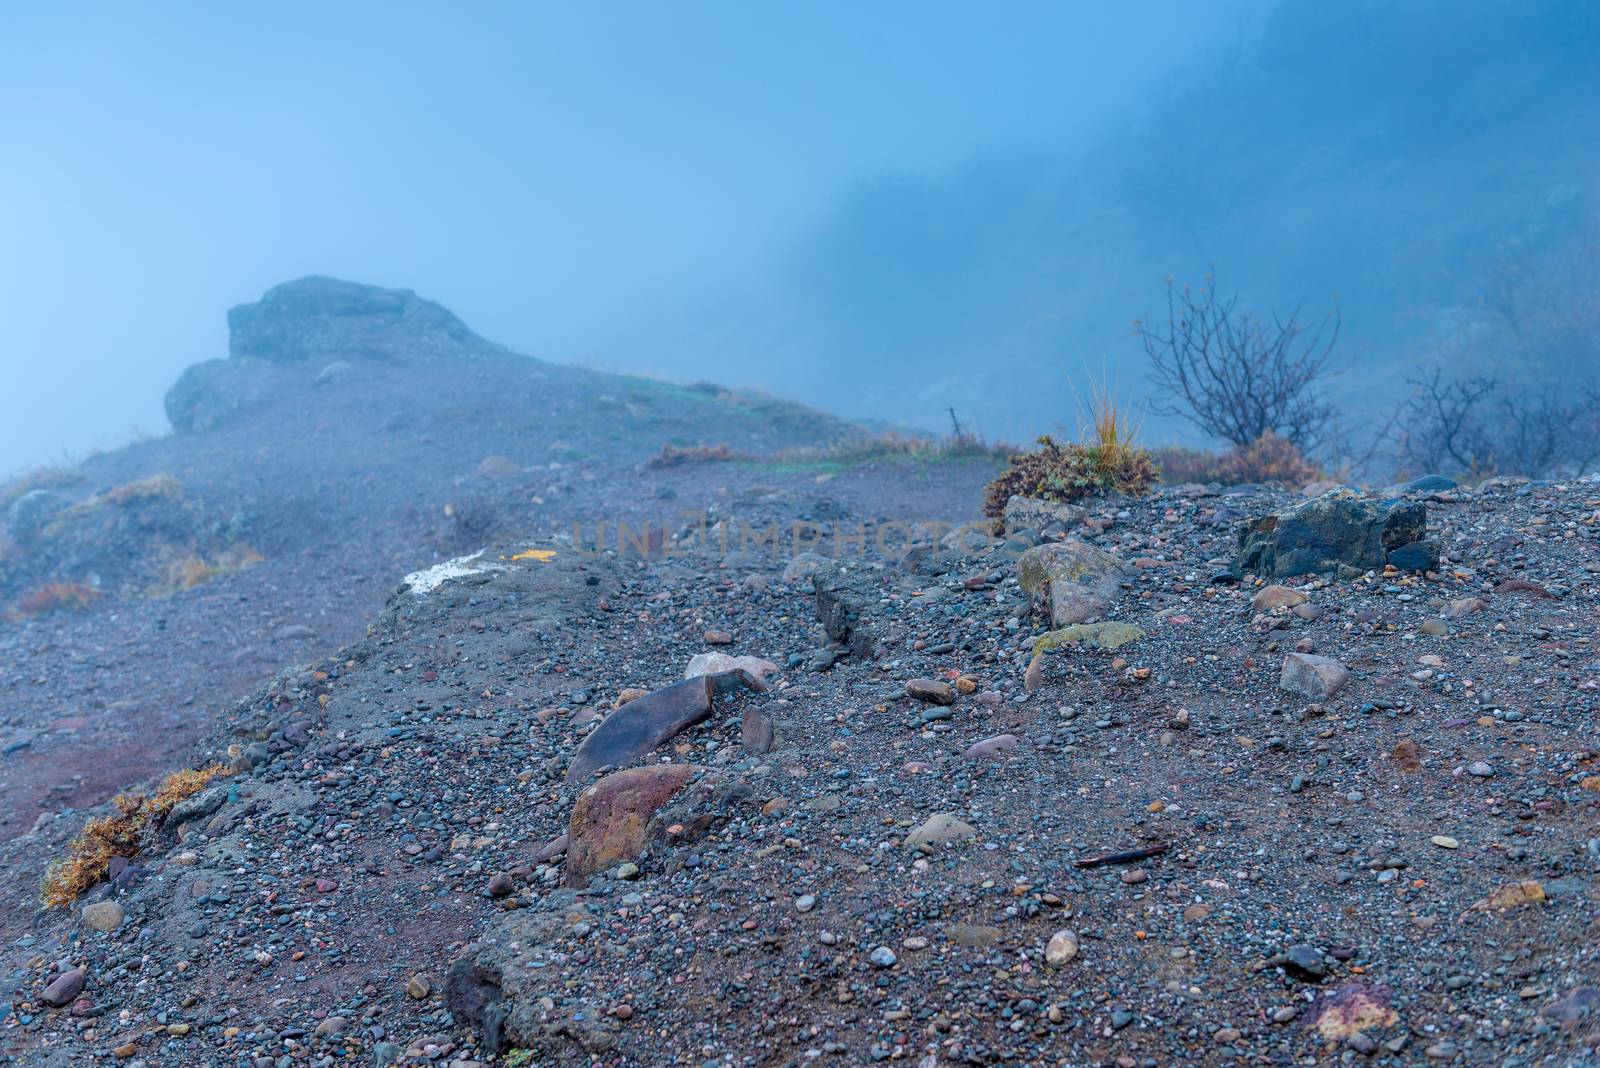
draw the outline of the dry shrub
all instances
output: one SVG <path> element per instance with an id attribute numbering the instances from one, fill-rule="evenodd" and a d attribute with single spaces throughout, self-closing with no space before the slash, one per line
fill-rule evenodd
<path id="1" fill-rule="evenodd" d="M 15 614 L 24 617 L 33 617 L 61 609 L 83 609 L 94 603 L 102 595 L 101 591 L 81 582 L 50 582 L 35 588 L 18 598 L 14 606 Z"/>
<path id="2" fill-rule="evenodd" d="M 151 593 L 158 596 L 178 590 L 195 588 L 217 578 L 243 569 L 264 561 L 265 557 L 247 543 L 240 543 L 219 554 L 214 562 L 208 562 L 197 553 L 178 558 L 167 565 L 162 581 Z"/>
<path id="3" fill-rule="evenodd" d="M 59 489 L 82 482 L 85 476 L 75 468 L 64 466 L 45 466 L 27 470 L 0 484 L 0 509 L 8 508 L 11 503 L 30 492 L 41 489 Z"/>
<path id="4" fill-rule="evenodd" d="M 1161 481 L 1166 484 L 1215 483 L 1234 485 L 1249 483 L 1279 483 L 1295 489 L 1328 475 L 1306 459 L 1291 442 L 1268 432 L 1250 446 L 1233 448 L 1221 453 L 1176 446 L 1165 447 L 1156 451 Z"/>
<path id="5" fill-rule="evenodd" d="M 974 435 L 964 433 L 942 438 L 931 436 L 884 432 L 823 447 L 803 447 L 780 450 L 772 459 L 778 463 L 814 465 L 819 464 L 850 464 L 897 458 L 932 460 L 1003 457 L 1013 450 L 1011 446 L 990 446 Z"/>
<path id="6" fill-rule="evenodd" d="M 669 443 L 663 445 L 660 453 L 648 461 L 645 466 L 649 469 L 662 469 L 695 462 L 720 462 L 738 459 L 737 454 L 726 444 L 679 447 Z"/>
<path id="7" fill-rule="evenodd" d="M 154 795 L 120 794 L 112 800 L 117 814 L 91 819 L 70 844 L 65 858 L 51 865 L 42 887 L 43 902 L 49 907 L 67 908 L 85 892 L 106 877 L 112 860 L 119 857 L 132 859 L 138 855 L 145 830 L 158 827 L 178 802 L 198 792 L 225 770 L 220 764 L 200 769 L 178 771 L 168 775 Z"/>
<path id="8" fill-rule="evenodd" d="M 106 491 L 98 497 L 101 502 L 116 506 L 124 506 L 140 501 L 161 498 L 175 500 L 182 496 L 182 485 L 174 476 L 163 474 L 124 484 Z"/>
<path id="9" fill-rule="evenodd" d="M 1137 429 L 1128 412 L 1111 393 L 1101 388 L 1093 396 L 1088 417 L 1080 431 L 1084 443 L 1058 443 L 1047 434 L 1038 439 L 1040 450 L 1012 455 L 1009 466 L 985 488 L 985 515 L 999 519 L 1010 496 L 1017 495 L 1055 501 L 1070 501 L 1111 491 L 1132 496 L 1143 494 L 1158 477 L 1150 452 L 1137 443 Z"/>

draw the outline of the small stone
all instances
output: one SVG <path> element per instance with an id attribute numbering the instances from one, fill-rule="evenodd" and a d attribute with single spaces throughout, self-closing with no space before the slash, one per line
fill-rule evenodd
<path id="1" fill-rule="evenodd" d="M 798 912 L 803 913 L 808 913 L 816 906 L 816 899 L 815 895 L 807 893 L 799 896 L 795 901 L 795 907 Z"/>
<path id="2" fill-rule="evenodd" d="M 86 977 L 83 969 L 75 969 L 57 975 L 45 988 L 42 998 L 47 1004 L 57 1007 L 65 1006 L 75 1000 L 85 987 Z"/>
<path id="3" fill-rule="evenodd" d="M 1075 959 L 1079 952 L 1079 940 L 1074 931 L 1063 929 L 1055 933 L 1048 942 L 1045 949 L 1045 959 L 1051 966 L 1062 966 Z"/>
<path id="4" fill-rule="evenodd" d="M 1305 945 L 1293 945 L 1285 953 L 1284 968 L 1291 976 L 1310 982 L 1319 982 L 1327 975 L 1327 965 L 1323 954 L 1314 947 Z"/>
<path id="5" fill-rule="evenodd" d="M 432 990 L 431 981 L 424 975 L 419 973 L 412 976 L 408 982 L 406 989 L 407 995 L 414 1000 L 422 1000 L 427 998 Z"/>
<path id="6" fill-rule="evenodd" d="M 1419 628 L 1422 633 L 1430 636 L 1439 637 L 1447 636 L 1449 632 L 1447 624 L 1443 620 L 1435 619 L 1428 619 L 1423 622 Z"/>
<path id="7" fill-rule="evenodd" d="M 1302 653 L 1290 653 L 1285 658 L 1280 678 L 1280 687 L 1289 692 L 1315 700 L 1327 700 L 1335 696 L 1348 680 L 1349 671 L 1341 662 L 1330 658 Z"/>
<path id="8" fill-rule="evenodd" d="M 995 757 L 1018 746 L 1019 740 L 1014 734 L 1002 734 L 973 743 L 964 753 L 967 758 L 975 759 Z"/>
<path id="9" fill-rule="evenodd" d="M 1252 599 L 1252 608 L 1258 612 L 1265 612 L 1277 608 L 1290 608 L 1307 602 L 1306 595 L 1290 587 L 1274 583 L 1259 590 Z"/>
<path id="10" fill-rule="evenodd" d="M 1141 868 L 1134 868 L 1123 871 L 1120 877 L 1122 882 L 1126 884 L 1134 885 L 1146 882 L 1148 879 L 1148 870 Z"/>
<path id="11" fill-rule="evenodd" d="M 886 946 L 878 946 L 869 953 L 868 961 L 874 966 L 881 969 L 889 968 L 895 965 L 898 959 L 893 950 Z"/>
<path id="12" fill-rule="evenodd" d="M 84 906 L 80 913 L 80 918 L 85 926 L 100 932 L 111 932 L 119 928 L 125 920 L 125 908 L 118 902 L 107 900 L 92 903 Z"/>
<path id="13" fill-rule="evenodd" d="M 703 637 L 706 644 L 713 645 L 728 645 L 733 643 L 733 636 L 726 631 L 710 630 L 705 632 Z"/>
<path id="14" fill-rule="evenodd" d="M 1443 835 L 1435 835 L 1430 838 L 1431 843 L 1440 848 L 1448 850 L 1454 850 L 1459 848 L 1459 844 L 1458 840 L 1452 837 Z"/>
<path id="15" fill-rule="evenodd" d="M 1493 767 L 1486 762 L 1478 761 L 1469 765 L 1466 770 L 1468 774 L 1477 777 L 1492 777 L 1495 773 Z"/>
<path id="16" fill-rule="evenodd" d="M 630 881 L 638 878 L 640 873 L 640 869 L 638 865 L 632 861 L 628 861 L 621 864 L 616 868 L 614 874 L 617 879 L 623 881 Z"/>
<path id="17" fill-rule="evenodd" d="M 954 694 L 950 685 L 940 681 L 918 678 L 906 682 L 906 692 L 910 697 L 923 702 L 941 705 L 951 705 L 954 700 Z"/>
<path id="18" fill-rule="evenodd" d="M 498 872 L 489 879 L 487 886 L 487 892 L 493 898 L 504 898 L 514 891 L 514 881 L 508 873 Z"/>

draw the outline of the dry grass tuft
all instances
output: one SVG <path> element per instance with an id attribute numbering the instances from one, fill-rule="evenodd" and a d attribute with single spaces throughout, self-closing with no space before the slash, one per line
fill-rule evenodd
<path id="1" fill-rule="evenodd" d="M 118 857 L 131 859 L 138 856 L 144 831 L 159 826 L 178 802 L 197 793 L 225 770 L 220 764 L 204 768 L 169 773 L 153 796 L 123 793 L 112 800 L 117 814 L 91 819 L 69 846 L 67 857 L 51 865 L 41 889 L 44 905 L 54 908 L 67 908 L 85 892 L 106 877 L 111 861 Z"/>
<path id="2" fill-rule="evenodd" d="M 178 590 L 191 589 L 217 578 L 263 562 L 266 557 L 247 544 L 241 543 L 220 553 L 214 562 L 208 562 L 197 553 L 181 557 L 166 565 L 163 580 L 151 593 L 157 597 Z"/>
<path id="3" fill-rule="evenodd" d="M 985 488 L 985 514 L 998 519 L 1012 495 L 1056 501 L 1069 501 L 1111 492 L 1135 496 L 1145 493 L 1158 477 L 1150 452 L 1137 443 L 1138 429 L 1129 409 L 1121 405 L 1115 394 L 1101 387 L 1092 395 L 1086 419 L 1079 420 L 1081 443 L 1059 443 L 1048 435 L 1038 438 L 1039 450 L 1011 456 L 1009 466 Z"/>
<path id="4" fill-rule="evenodd" d="M 120 507 L 141 501 L 160 498 L 176 499 L 182 496 L 182 485 L 178 479 L 170 475 L 163 474 L 127 483 L 106 491 L 97 498 L 101 502 Z"/>
<path id="5" fill-rule="evenodd" d="M 18 598 L 13 607 L 14 613 L 21 617 L 33 617 L 61 609 L 81 609 L 89 606 L 102 596 L 102 592 L 86 584 L 77 582 L 51 582 L 35 588 Z"/>
<path id="6" fill-rule="evenodd" d="M 732 461 L 740 457 L 726 444 L 679 447 L 669 444 L 663 445 L 660 453 L 648 461 L 645 466 L 649 469 L 660 469 L 674 467 L 689 463 Z"/>

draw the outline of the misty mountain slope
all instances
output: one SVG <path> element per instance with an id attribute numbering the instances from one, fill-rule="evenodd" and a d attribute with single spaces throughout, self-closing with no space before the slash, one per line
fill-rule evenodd
<path id="1" fill-rule="evenodd" d="M 901 172 L 858 184 L 794 246 L 761 287 L 726 305 L 734 327 L 719 335 L 694 334 L 680 355 L 711 374 L 735 375 L 743 351 L 776 351 L 783 357 L 760 378 L 810 400 L 839 396 L 840 411 L 859 414 L 897 398 L 928 426 L 952 403 L 995 435 L 1024 440 L 1057 422 L 1073 423 L 1074 394 L 1104 370 L 1129 393 L 1140 393 L 1145 364 L 1130 321 L 1164 312 L 1163 277 L 1199 284 L 1209 265 L 1259 313 L 1302 305 L 1313 319 L 1339 308 L 1345 323 L 1340 352 L 1351 367 L 1332 389 L 1356 413 L 1391 410 L 1409 370 L 1434 359 L 1559 371 L 1562 360 L 1541 364 L 1543 341 L 1508 345 L 1505 275 L 1594 250 L 1571 242 L 1600 222 L 1599 16 L 1592 5 L 1565 3 L 1326 4 L 1293 0 L 1276 6 L 1258 31 L 1175 79 L 1167 93 L 1120 135 L 1069 161 L 1042 151 L 992 154 L 946 173 Z M 1582 303 L 1593 298 L 1581 285 L 1553 299 Z M 1179 429 L 1156 421 L 1147 429 L 1160 438 Z M 1461 351 L 1464 333 L 1481 339 L 1474 353 Z"/>
<path id="2" fill-rule="evenodd" d="M 4 490 L 0 544 L 0 786 L 9 801 L 0 815 L 0 837 L 18 834 L 61 808 L 96 803 L 176 762 L 215 710 L 293 661 L 357 638 L 402 576 L 445 558 L 478 550 L 495 538 L 570 535 L 575 525 L 660 529 L 725 502 L 738 486 L 810 486 L 819 469 L 802 467 L 780 476 L 755 460 L 640 472 L 664 445 L 724 444 L 745 457 L 861 441 L 868 432 L 858 424 L 767 396 L 594 372 L 521 357 L 476 336 L 450 312 L 410 293 L 315 278 L 285 284 L 231 313 L 231 355 L 185 371 L 166 398 L 177 432 L 90 458 L 78 467 L 36 473 Z M 959 484 L 981 485 L 993 465 L 974 463 Z M 905 494 L 932 477 L 900 466 Z"/>

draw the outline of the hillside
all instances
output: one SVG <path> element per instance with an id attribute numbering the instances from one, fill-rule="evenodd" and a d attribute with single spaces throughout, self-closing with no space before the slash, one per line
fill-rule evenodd
<path id="1" fill-rule="evenodd" d="M 852 447 L 863 432 L 836 418 L 739 394 L 597 375 L 506 354 L 415 295 L 305 279 L 233 314 L 233 355 L 185 375 L 170 404 L 180 431 L 52 478 L 60 498 L 14 508 L 8 575 L 100 577 L 94 594 L 0 624 L 6 721 L 0 1048 L 14 1063 L 45 1066 L 558 1065 L 1059 1064 L 1415 1063 L 1565 1068 L 1600 1050 L 1600 749 L 1597 738 L 1600 481 L 1491 480 L 1469 490 L 1437 475 L 1375 494 L 1342 487 L 1310 500 L 1275 487 L 1187 485 L 1073 505 L 1012 498 L 1000 527 L 975 519 L 996 461 L 984 454 Z M 650 464 L 673 439 L 731 447 Z"/>

